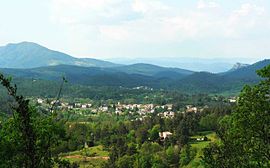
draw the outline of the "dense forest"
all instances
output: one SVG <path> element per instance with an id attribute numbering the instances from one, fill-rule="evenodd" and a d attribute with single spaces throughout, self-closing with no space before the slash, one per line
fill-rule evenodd
<path id="1" fill-rule="evenodd" d="M 174 68 L 169 68 L 161 67 L 149 64 L 137 64 L 110 68 L 92 67 L 87 67 L 68 65 L 60 65 L 26 69 L 18 69 L 0 68 L 0 71 L 7 76 L 13 76 L 15 81 L 24 92 L 23 95 L 34 95 L 51 96 L 57 90 L 52 90 L 55 86 L 63 76 L 70 82 L 63 91 L 69 96 L 82 96 L 87 97 L 95 95 L 100 95 L 100 92 L 95 92 L 95 89 L 102 91 L 109 88 L 110 90 L 123 88 L 130 89 L 142 86 L 158 90 L 177 90 L 187 94 L 197 94 L 201 93 L 212 94 L 237 94 L 245 84 L 254 84 L 260 80 L 255 71 L 262 68 L 270 63 L 270 59 L 266 59 L 248 66 L 237 69 L 230 70 L 222 73 L 196 72 Z"/>
<path id="2" fill-rule="evenodd" d="M 107 88 L 93 88 L 89 91 L 76 92 L 78 86 L 70 86 L 66 83 L 62 88 L 58 82 L 59 87 L 39 89 L 35 86 L 32 91 L 20 89 L 23 85 L 14 85 L 10 79 L 0 75 L 0 80 L 3 87 L 1 91 L 0 156 L 0 167 L 77 167 L 81 166 L 96 167 L 140 168 L 193 167 L 218 167 L 222 168 L 237 167 L 270 167 L 270 147 L 269 143 L 270 135 L 270 117 L 269 113 L 270 105 L 269 97 L 270 93 L 270 65 L 257 72 L 262 79 L 259 84 L 244 87 L 239 96 L 236 103 L 230 103 L 222 96 L 199 94 L 190 95 L 175 91 L 143 89 L 143 90 L 123 88 L 119 89 Z M 60 100 L 60 93 L 59 89 L 63 91 L 61 99 L 69 99 L 65 95 L 67 86 L 70 93 L 83 98 L 88 98 L 101 105 L 110 102 L 154 104 L 164 105 L 169 103 L 173 104 L 174 117 L 163 118 L 157 114 L 163 112 L 167 109 L 158 109 L 141 119 L 136 120 L 128 113 L 121 115 L 114 113 L 101 113 L 85 116 L 69 111 L 57 110 L 55 103 L 47 110 L 42 109 L 23 96 L 32 97 L 37 93 L 43 92 L 47 98 L 52 98 L 58 95 L 56 99 Z M 196 112 L 182 111 L 188 103 L 195 106 L 208 107 Z M 82 160 L 76 160 L 79 154 L 83 156 Z M 39 87 L 42 88 L 42 83 L 38 83 Z"/>

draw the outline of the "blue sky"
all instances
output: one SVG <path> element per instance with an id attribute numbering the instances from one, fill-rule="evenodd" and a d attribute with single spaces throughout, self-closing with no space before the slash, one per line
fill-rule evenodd
<path id="1" fill-rule="evenodd" d="M 43 0 L 39 1 L 35 0 L 0 0 L 0 45 L 25 41 L 36 42 L 49 48 L 61 51 L 77 57 L 89 57 L 112 60 L 121 58 L 130 59 L 141 59 L 139 58 L 155 59 L 163 57 L 167 57 L 171 59 L 192 58 L 243 60 L 250 62 L 267 58 L 270 58 L 270 0 L 264 0 L 147 0 Z"/>

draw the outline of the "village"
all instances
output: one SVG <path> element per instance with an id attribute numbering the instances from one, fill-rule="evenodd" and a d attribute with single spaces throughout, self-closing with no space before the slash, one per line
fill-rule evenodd
<path id="1" fill-rule="evenodd" d="M 142 117 L 136 119 L 142 120 L 143 116 L 147 116 L 150 114 L 156 114 L 161 117 L 164 118 L 173 118 L 177 112 L 179 113 L 194 112 L 192 113 L 202 112 L 203 110 L 208 108 L 208 106 L 207 105 L 201 106 L 197 106 L 190 104 L 185 105 L 181 110 L 177 110 L 175 109 L 173 104 L 157 105 L 159 104 L 125 104 L 120 102 L 107 104 L 103 104 L 99 106 L 93 104 L 93 102 L 82 103 L 80 102 L 72 102 L 62 101 L 58 100 L 58 101 L 53 100 L 49 101 L 45 99 L 39 98 L 33 100 L 37 103 L 37 105 L 49 108 L 49 107 L 53 107 L 60 111 L 71 110 L 72 110 L 79 114 L 83 115 L 82 111 L 87 112 L 87 111 L 92 114 L 102 113 L 113 113 L 117 115 L 133 114 L 137 114 Z M 230 103 L 236 103 L 237 101 L 237 97 L 231 97 L 226 99 Z"/>
<path id="2" fill-rule="evenodd" d="M 142 117 L 137 119 L 141 120 L 146 116 L 150 114 L 157 114 L 157 115 L 162 117 L 163 118 L 172 118 L 174 117 L 176 112 L 184 113 L 187 112 L 193 112 L 195 113 L 200 112 L 209 107 L 205 106 L 201 107 L 197 107 L 193 105 L 186 105 L 183 109 L 182 107 L 182 111 L 177 111 L 173 108 L 173 104 L 158 105 L 154 104 L 123 104 L 119 102 L 115 104 L 104 104 L 100 106 L 94 106 L 93 104 L 89 103 L 80 103 L 57 101 L 53 101 L 49 102 L 44 99 L 39 98 L 35 100 L 39 106 L 49 107 L 54 106 L 57 110 L 62 111 L 67 110 L 71 110 L 75 111 L 79 114 L 83 115 L 83 111 L 87 111 L 93 113 L 91 114 L 104 113 L 113 113 L 117 115 L 133 114 L 137 114 Z"/>
<path id="3" fill-rule="evenodd" d="M 202 106 L 197 106 L 190 104 L 184 105 L 183 107 L 176 109 L 173 104 L 166 104 L 162 105 L 156 104 L 127 104 L 119 102 L 116 103 L 98 104 L 92 101 L 84 101 L 84 103 L 77 101 L 68 101 L 60 100 L 58 101 L 39 98 L 33 100 L 39 106 L 50 110 L 53 106 L 53 109 L 64 112 L 71 111 L 78 115 L 85 116 L 93 115 L 103 113 L 109 113 L 113 115 L 124 116 L 130 116 L 130 120 L 142 120 L 146 117 L 152 115 L 156 115 L 162 118 L 173 118 L 176 113 L 197 113 L 202 111 L 208 108 L 207 104 Z M 226 101 L 233 104 L 237 102 L 237 97 L 228 97 Z"/>
<path id="4" fill-rule="evenodd" d="M 175 109 L 173 104 L 158 105 L 156 104 L 125 104 L 118 102 L 114 104 L 113 103 L 109 104 L 103 104 L 99 106 L 94 105 L 90 102 L 85 103 L 77 102 L 54 101 L 56 100 L 49 101 L 41 98 L 37 98 L 39 99 L 35 99 L 36 103 L 41 107 L 45 107 L 49 108 L 53 107 L 59 111 L 62 112 L 72 111 L 78 115 L 86 117 L 88 116 L 95 115 L 102 113 L 107 113 L 122 116 L 128 115 L 132 117 L 131 121 L 138 120 L 142 121 L 143 119 L 152 115 L 156 115 L 162 117 L 160 118 L 165 118 L 169 119 L 175 117 L 176 113 L 197 113 L 202 111 L 208 108 L 208 105 L 200 106 L 191 105 L 189 104 L 184 106 L 180 111 Z M 165 141 L 168 138 L 174 134 L 168 131 L 163 132 L 159 132 L 159 137 L 161 141 Z M 237 97 L 231 97 L 226 100 L 230 103 L 237 103 Z M 206 137 L 202 136 L 203 137 L 196 138 L 195 141 L 207 141 Z"/>

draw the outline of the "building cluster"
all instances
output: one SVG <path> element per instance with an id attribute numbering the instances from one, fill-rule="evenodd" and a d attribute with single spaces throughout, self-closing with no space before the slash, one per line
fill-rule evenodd
<path id="1" fill-rule="evenodd" d="M 161 105 L 147 104 L 121 104 L 119 101 L 116 106 L 115 111 L 118 114 L 123 114 L 125 111 L 136 112 L 140 115 L 143 116 L 147 114 L 155 113 L 158 109 L 161 109 L 161 111 L 165 111 L 164 114 L 165 114 L 164 116 L 166 117 L 170 115 L 174 115 L 175 114 L 171 111 L 173 106 L 172 104 L 168 104 L 160 106 Z"/>
<path id="2" fill-rule="evenodd" d="M 123 104 L 119 102 L 115 104 L 105 104 L 101 105 L 98 107 L 94 106 L 90 103 L 80 103 L 76 102 L 76 103 L 72 102 L 72 103 L 57 101 L 47 101 L 43 99 L 39 98 L 36 100 L 38 104 L 43 105 L 48 104 L 48 105 L 57 107 L 58 109 L 67 110 L 77 110 L 79 115 L 80 114 L 84 114 L 79 111 L 82 110 L 88 110 L 92 112 L 92 113 L 107 112 L 111 112 L 119 115 L 130 114 L 135 114 L 141 116 L 136 119 L 141 120 L 149 114 L 151 114 L 155 113 L 159 116 L 163 118 L 171 118 L 175 117 L 175 111 L 173 108 L 173 104 L 160 105 L 150 104 Z M 185 110 L 181 111 L 182 113 L 189 112 L 195 112 L 193 113 L 201 112 L 204 108 L 208 108 L 206 107 L 200 108 L 192 105 L 186 105 Z"/>

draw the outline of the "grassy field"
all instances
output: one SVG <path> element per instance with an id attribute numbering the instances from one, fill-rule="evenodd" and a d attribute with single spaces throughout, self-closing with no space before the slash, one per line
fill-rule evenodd
<path id="1" fill-rule="evenodd" d="M 190 144 L 193 149 L 195 148 L 197 151 L 195 158 L 184 168 L 204 168 L 201 163 L 201 157 L 203 154 L 203 150 L 210 142 L 214 142 L 218 141 L 218 138 L 214 132 L 208 131 L 204 131 L 206 132 L 200 132 L 199 135 L 193 136 L 190 138 L 194 139 L 201 138 L 205 136 L 208 138 L 208 141 L 191 141 Z"/>
<path id="2" fill-rule="evenodd" d="M 83 168 L 97 168 L 101 167 L 102 164 L 106 163 L 109 158 L 109 152 L 104 150 L 102 145 L 99 146 L 91 147 L 82 149 L 82 150 L 66 153 L 60 155 L 61 158 L 68 160 L 72 163 L 76 162 L 77 163 Z"/>

